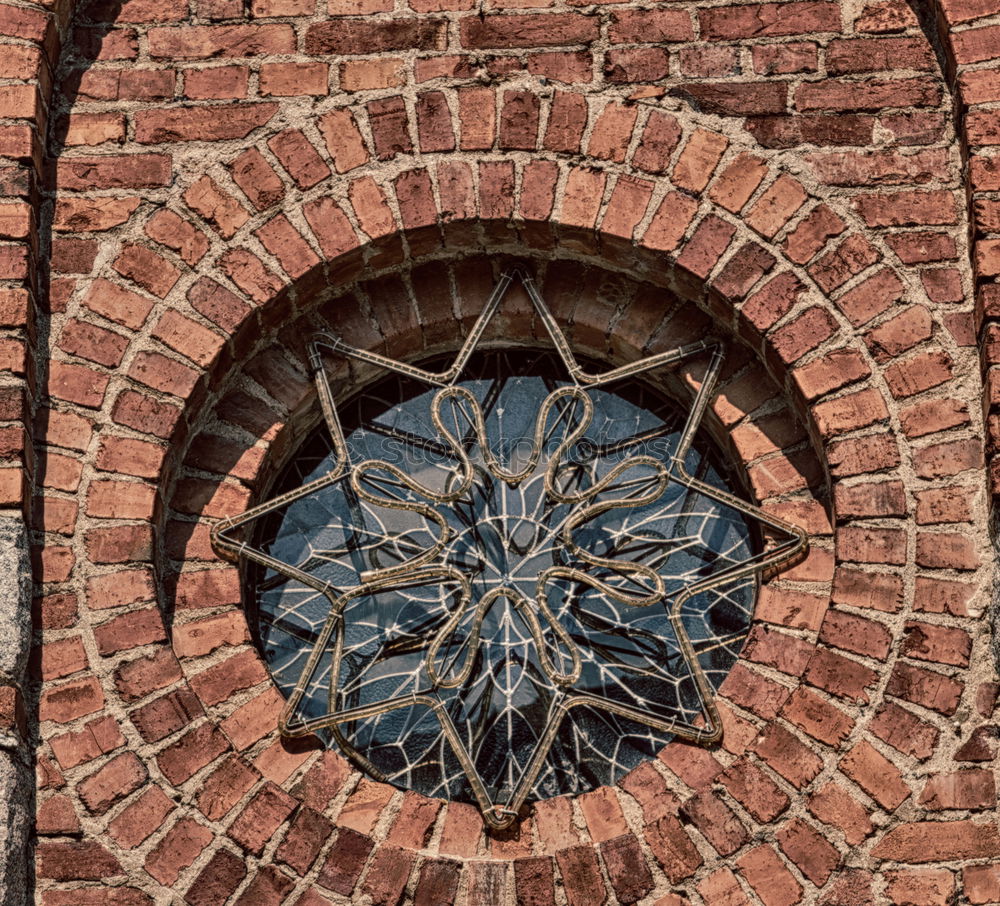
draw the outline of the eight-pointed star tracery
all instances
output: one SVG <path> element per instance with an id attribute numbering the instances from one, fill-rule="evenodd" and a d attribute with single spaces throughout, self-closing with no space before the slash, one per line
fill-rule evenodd
<path id="1" fill-rule="evenodd" d="M 373 761 L 380 721 L 392 720 L 391 736 L 434 722 L 424 759 L 457 766 L 491 828 L 507 828 L 537 784 L 566 716 L 581 708 L 704 744 L 718 740 L 722 728 L 712 686 L 699 661 L 707 648 L 692 645 L 688 601 L 786 563 L 806 548 L 805 533 L 690 471 L 692 444 L 712 397 L 723 359 L 722 345 L 710 339 L 678 347 L 597 375 L 579 364 L 528 274 L 515 269 L 504 273 L 451 366 L 437 373 L 347 345 L 327 334 L 314 337 L 309 358 L 333 455 L 325 474 L 215 525 L 212 538 L 220 553 L 257 563 L 278 581 L 301 587 L 326 613 L 317 631 L 300 636 L 310 646 L 281 717 L 281 731 L 292 737 L 326 729 L 355 761 L 378 778 L 393 778 Z M 489 324 L 515 279 L 523 284 L 565 370 L 566 381 L 538 397 L 536 406 L 510 406 L 520 392 L 530 402 L 529 384 L 512 383 L 505 397 L 464 376 Z M 351 442 L 366 453 L 359 461 L 345 438 L 322 353 L 367 363 L 428 387 L 429 417 L 422 425 L 400 425 L 394 436 L 421 456 L 371 456 L 372 449 L 399 454 L 401 446 Z M 604 414 L 605 387 L 702 357 L 708 363 L 674 447 L 663 456 L 641 452 L 666 429 L 648 428 L 625 406 L 628 430 L 618 430 Z M 250 524 L 306 502 L 329 487 L 343 492 L 339 516 L 317 508 L 316 544 L 277 550 L 254 542 Z M 700 498 L 767 532 L 771 543 L 760 551 L 738 541 L 708 550 L 706 520 L 693 502 Z M 695 691 L 699 713 L 690 715 L 664 692 L 680 673 Z M 602 418 L 601 431 L 613 441 L 594 445 L 593 428 Z M 497 432 L 517 441 L 508 449 L 496 449 Z M 317 713 L 314 691 L 325 686 L 324 704 Z M 645 614 L 660 614 L 660 624 L 643 621 Z"/>

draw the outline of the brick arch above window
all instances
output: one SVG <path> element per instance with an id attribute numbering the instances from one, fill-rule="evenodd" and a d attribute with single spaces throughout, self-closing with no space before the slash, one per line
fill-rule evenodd
<path id="1" fill-rule="evenodd" d="M 306 127 L 259 137 L 256 146 L 173 191 L 173 201 L 134 216 L 125 240 L 110 240 L 104 270 L 77 283 L 73 317 L 62 333 L 80 333 L 80 318 L 112 328 L 92 335 L 90 358 L 77 338 L 56 335 L 56 346 L 72 357 L 118 370 L 105 404 L 123 387 L 182 398 L 219 378 L 208 376 L 245 353 L 255 329 L 272 326 L 312 298 L 416 262 L 484 251 L 541 254 L 550 250 L 626 271 L 701 304 L 756 350 L 804 412 L 810 401 L 839 388 L 816 381 L 818 350 L 850 346 L 852 361 L 888 406 L 949 382 L 960 351 L 952 336 L 953 323 L 930 304 L 921 288 L 851 216 L 809 193 L 799 181 L 693 119 L 654 109 L 631 109 L 611 100 L 595 117 L 588 144 L 602 144 L 600 123 L 612 120 L 625 163 L 603 157 L 541 153 L 466 152 L 397 154 L 387 165 L 368 149 L 366 111 L 337 107 Z M 307 156 L 319 177 L 304 191 L 296 185 L 296 174 Z M 337 174 L 338 151 L 348 144 L 360 155 L 344 173 Z M 133 359 L 127 350 L 149 340 L 162 352 Z M 811 421 L 816 437 L 836 432 L 827 417 Z M 954 353 L 919 353 L 931 340 Z M 475 89 L 496 105 L 504 100 L 490 89 Z M 272 150 L 295 146 L 297 153 L 283 157 Z M 420 131 L 418 115 L 404 130 Z M 414 333 L 406 342 L 427 343 Z"/>
<path id="2" fill-rule="evenodd" d="M 660 858 L 686 838 L 674 815 L 673 798 L 659 770 L 648 763 L 622 783 L 624 794 L 605 788 L 572 800 L 566 798 L 540 803 L 512 835 L 484 836 L 481 817 L 467 805 L 441 803 L 351 777 L 335 807 L 340 825 L 380 839 L 374 820 L 383 813 L 393 826 L 365 876 L 348 876 L 341 882 L 359 895 L 375 885 L 402 840 L 412 841 L 421 858 L 469 861 L 463 883 L 481 883 L 481 874 L 521 872 L 520 880 L 501 881 L 527 890 L 527 857 L 543 875 L 547 866 L 559 864 L 564 886 L 583 896 L 598 875 L 575 876 L 573 859 L 598 868 L 602 858 L 614 892 L 622 893 L 632 883 L 645 892 L 653 889 L 653 874 L 638 867 L 648 844 L 659 848 Z M 206 545 L 208 520 L 196 521 L 202 500 L 207 511 L 239 503 L 232 497 L 217 493 L 227 453 L 218 442 L 220 426 L 247 426 L 246 383 L 241 387 L 221 385 L 214 413 L 202 412 L 203 433 L 195 434 L 178 486 L 168 544 L 176 558 L 187 557 L 176 588 L 178 610 L 172 628 L 174 647 L 196 696 L 207 690 L 206 710 L 218 709 L 217 685 L 226 683 L 229 661 L 250 651 L 245 630 L 238 630 L 233 646 L 220 651 L 227 659 L 216 666 L 192 640 L 206 638 L 214 627 L 240 625 L 239 581 L 234 570 L 205 561 L 213 556 Z M 437 311 L 434 301 L 455 286 L 460 309 L 467 302 L 470 317 L 492 287 L 491 260 L 475 254 L 443 260 L 437 258 L 358 285 L 346 294 L 316 305 L 313 320 L 305 313 L 252 353 L 247 368 L 264 391 L 269 386 L 288 390 L 289 396 L 270 400 L 267 422 L 287 424 L 280 434 L 268 427 L 250 458 L 240 460 L 240 470 L 262 463 L 266 454 L 281 456 L 269 442 L 286 450 L 302 438 L 294 427 L 309 386 L 297 351 L 280 338 L 301 335 L 300 322 L 322 327 L 323 312 L 332 313 L 338 329 L 347 333 L 353 320 L 363 319 L 372 295 L 381 293 L 387 309 L 409 306 L 418 316 L 415 322 L 397 318 L 401 338 L 415 336 L 408 323 L 445 327 L 448 319 L 419 318 Z M 829 592 L 830 530 L 823 506 L 805 486 L 822 486 L 821 469 L 808 470 L 800 460 L 791 470 L 804 473 L 793 491 L 791 481 L 776 495 L 770 483 L 761 492 L 775 512 L 807 523 L 816 536 L 818 557 L 791 578 L 799 605 L 811 611 L 805 622 L 793 620 L 786 635 L 778 626 L 786 620 L 779 587 L 771 588 L 754 638 L 762 665 L 782 640 L 804 653 L 804 636 L 814 641 Z M 739 426 L 733 433 L 751 465 L 776 468 L 777 444 L 787 443 L 793 458 L 803 456 L 803 432 L 788 407 L 775 406 L 782 392 L 741 354 L 727 377 L 720 417 Z M 600 305 L 602 293 L 591 293 L 579 304 L 581 278 L 597 283 L 602 271 L 593 263 L 528 258 L 546 275 L 539 278 L 561 320 L 573 314 L 573 339 L 590 349 L 607 348 L 609 320 L 615 309 Z M 746 735 L 754 735 L 789 691 L 749 664 L 742 665 L 733 680 L 735 708 L 725 710 L 732 748 L 723 759 L 745 750 Z M 709 752 L 674 744 L 662 758 L 679 782 L 697 788 L 723 767 Z M 255 733 L 241 740 L 247 750 L 261 748 L 256 734 L 271 722 L 267 745 L 274 746 L 275 697 L 257 687 L 258 699 L 237 692 L 229 715 L 255 714 Z M 645 294 L 625 295 L 626 311 L 647 316 L 647 332 L 665 317 L 652 306 L 670 299 L 669 292 L 648 287 Z M 531 324 L 517 298 L 502 328 L 503 337 L 531 340 Z M 711 326 L 707 315 L 675 302 L 676 324 L 695 336 Z M 682 861 L 667 870 L 679 880 L 697 865 L 696 851 L 686 842 Z M 336 755 L 326 754 L 308 769 L 317 774 L 335 764 L 346 770 Z M 605 271 L 619 300 L 626 275 Z M 743 416 L 743 408 L 763 413 L 759 429 Z M 625 332 L 615 339 L 627 356 L 631 334 Z M 357 839 L 348 832 L 342 846 L 355 845 Z M 452 865 L 419 870 L 452 872 Z M 336 842 L 330 858 L 344 858 Z M 298 757 L 317 758 L 307 746 Z M 455 342 L 454 323 L 444 343 Z M 755 703 L 750 689 L 762 693 Z M 656 874 L 657 886 L 668 876 Z"/>
<path id="3" fill-rule="evenodd" d="M 47 129 L 47 111 L 53 86 L 49 73 L 57 70 L 61 49 L 78 4 L 69 2 L 55 5 L 23 2 L 5 7 L 4 33 L 23 57 L 24 71 L 20 83 L 10 89 L 20 100 L 9 112 L 17 123 L 8 134 L 18 137 L 10 146 L 10 157 L 32 163 L 25 171 L 25 177 L 43 182 L 38 164 Z M 989 118 L 988 108 L 976 109 L 990 102 L 990 10 L 974 3 L 935 3 L 950 64 L 962 72 L 959 87 L 963 100 L 962 114 L 972 118 L 971 144 L 975 149 L 970 178 L 984 191 L 989 191 L 990 139 L 982 128 Z M 29 218 L 32 202 L 26 201 L 17 216 L 24 219 L 9 236 L 14 242 L 5 253 L 10 255 L 12 279 L 24 282 L 19 298 L 38 299 L 33 272 L 39 217 Z M 916 24 L 903 3 L 889 3 L 867 9 L 855 27 L 865 34 L 878 35 Z M 989 287 L 992 248 L 988 221 L 982 221 L 976 260 L 987 287 L 983 288 L 980 309 L 986 312 L 988 322 L 993 308 Z M 256 9 L 256 16 L 302 15 L 304 5 L 263 5 Z M 4 493 L 13 500 L 19 495 L 22 483 L 13 460 L 4 474 Z M 127 10 L 124 21 L 155 21 L 159 18 L 171 20 L 178 18 L 177 10 L 162 11 L 150 17 L 142 10 Z M 834 27 L 836 16 L 828 16 L 829 8 L 813 10 L 817 25 Z M 209 4 L 200 13 L 205 16 L 226 15 L 233 10 L 223 3 L 216 9 Z M 727 37 L 710 28 L 705 36 L 712 41 Z M 984 360 L 984 370 L 992 367 L 987 353 Z M 30 417 L 22 417 L 21 423 L 30 428 Z M 767 15 L 772 15 L 773 5 L 767 5 Z M 982 198 L 982 206 L 988 206 L 988 198 Z M 987 322 L 982 330 L 992 330 Z"/>

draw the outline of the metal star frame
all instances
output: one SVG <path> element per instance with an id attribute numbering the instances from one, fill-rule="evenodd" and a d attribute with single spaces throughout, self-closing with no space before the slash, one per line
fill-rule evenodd
<path id="1" fill-rule="evenodd" d="M 531 791 L 566 715 L 574 708 L 592 708 L 695 743 L 708 744 L 721 738 L 722 728 L 712 689 L 681 618 L 685 604 L 700 593 L 781 567 L 807 549 L 804 531 L 689 473 L 684 462 L 713 395 L 723 360 L 723 345 L 711 339 L 684 345 L 599 374 L 587 372 L 576 360 L 565 337 L 525 270 L 505 271 L 454 360 L 445 371 L 434 372 L 369 351 L 353 348 L 326 334 L 317 335 L 310 344 L 310 364 L 333 453 L 333 466 L 323 476 L 214 525 L 211 538 L 217 550 L 232 560 L 253 562 L 326 597 L 330 609 L 279 721 L 282 733 L 293 737 L 328 729 L 353 761 L 378 778 L 384 774 L 354 746 L 342 728 L 366 719 L 421 705 L 432 712 L 488 823 L 496 831 L 510 826 Z M 529 761 L 509 794 L 495 802 L 439 692 L 463 686 L 474 672 L 483 621 L 499 600 L 513 606 L 530 633 L 545 680 L 563 693 L 554 699 Z M 590 594 L 629 608 L 664 607 L 701 704 L 701 721 L 668 718 L 577 687 L 582 664 L 579 648 L 549 603 L 552 591 L 580 585 Z M 771 530 L 772 546 L 669 593 L 659 572 L 645 563 L 600 556 L 580 543 L 577 534 L 607 513 L 636 511 L 658 500 L 672 482 L 734 510 L 747 520 Z M 539 408 L 528 450 L 519 468 L 503 464 L 491 451 L 481 403 L 459 380 L 513 282 L 521 282 L 571 382 L 550 393 Z M 311 571 L 309 562 L 287 563 L 241 537 L 254 522 L 337 483 L 368 505 L 419 518 L 433 542 L 423 548 L 403 533 L 391 539 L 390 563 L 383 564 L 374 554 L 354 585 L 339 586 Z M 461 506 L 484 480 L 516 489 L 538 473 L 544 445 L 554 445 L 538 491 L 547 506 L 569 508 L 552 535 L 553 563 L 538 572 L 532 597 L 502 577 L 475 601 L 470 577 L 444 554 L 454 530 L 438 508 Z M 453 464 L 440 487 L 430 487 L 386 459 L 351 460 L 322 353 L 354 359 L 435 388 L 430 415 L 441 448 Z M 568 455 L 587 430 L 595 411 L 590 390 L 706 356 L 709 362 L 670 460 L 632 454 L 585 487 L 568 463 Z M 346 630 L 353 602 L 387 592 L 431 586 L 449 590 L 459 603 L 419 645 L 426 687 L 352 707 L 345 701 L 341 681 Z M 327 660 L 330 664 L 327 714 L 306 718 L 300 711 L 308 689 Z M 323 556 L 333 561 L 344 551 L 328 551 Z"/>

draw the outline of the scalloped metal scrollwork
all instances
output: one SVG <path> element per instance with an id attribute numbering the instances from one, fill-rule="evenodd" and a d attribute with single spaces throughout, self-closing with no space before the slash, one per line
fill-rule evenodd
<path id="1" fill-rule="evenodd" d="M 627 723 L 706 745 L 722 736 L 715 694 L 701 661 L 714 646 L 737 645 L 743 637 L 687 610 L 692 601 L 741 608 L 748 624 L 752 587 L 737 607 L 723 593 L 799 556 L 807 544 L 804 532 L 732 494 L 721 482 L 693 472 L 693 442 L 711 400 L 723 360 L 722 344 L 708 340 L 688 344 L 597 375 L 582 368 L 528 273 L 512 270 L 504 273 L 450 367 L 437 373 L 348 345 L 327 334 L 312 339 L 310 358 L 330 448 L 319 475 L 213 527 L 213 542 L 222 555 L 256 564 L 272 588 L 281 586 L 284 626 L 299 645 L 284 667 L 297 673 L 281 718 L 281 731 L 291 736 L 328 731 L 355 762 L 376 777 L 393 780 L 395 771 L 461 777 L 493 829 L 509 827 L 528 796 L 545 794 L 545 778 L 557 770 L 550 753 L 565 720 L 581 711 L 611 722 L 595 736 Z M 510 285 L 520 280 L 566 374 L 561 386 L 532 379 L 488 383 L 466 372 Z M 323 357 L 331 355 L 366 363 L 427 390 L 428 418 L 417 428 L 403 423 L 413 408 L 399 412 L 391 430 L 380 422 L 374 438 L 346 439 Z M 686 417 L 674 425 L 644 424 L 641 408 L 616 403 L 608 387 L 701 358 L 705 372 Z M 284 539 L 274 520 L 294 509 L 300 531 Z M 747 541 L 749 525 L 767 532 L 770 543 L 755 550 Z M 261 520 L 273 527 L 264 540 L 250 528 Z M 448 796 L 456 783 L 445 779 L 435 789 Z M 672 445 L 648 449 L 672 431 Z M 316 503 L 324 494 L 337 496 L 325 508 Z M 497 447 L 503 433 L 516 444 Z"/>

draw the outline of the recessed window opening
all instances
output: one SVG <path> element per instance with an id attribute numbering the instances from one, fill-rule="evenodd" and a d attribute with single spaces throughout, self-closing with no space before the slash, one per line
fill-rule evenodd
<path id="1" fill-rule="evenodd" d="M 528 277 L 523 279 L 554 342 L 549 348 L 481 347 L 482 326 L 501 305 L 503 281 L 457 354 L 413 365 L 346 348 L 333 338 L 317 337 L 313 356 L 325 418 L 285 465 L 261 506 L 219 527 L 220 546 L 248 557 L 245 598 L 259 647 L 287 704 L 282 723 L 289 734 L 316 732 L 376 778 L 431 796 L 479 803 L 492 826 L 507 826 L 525 801 L 584 792 L 616 781 L 675 737 L 711 744 L 721 732 L 713 697 L 738 655 L 750 626 L 759 572 L 802 548 L 803 535 L 748 504 L 738 471 L 702 425 L 724 352 L 716 341 L 697 343 L 617 370 L 576 359 Z M 324 358 L 329 352 L 383 366 L 386 373 L 335 407 Z M 659 372 L 700 356 L 708 370 L 694 401 L 678 402 Z M 249 544 L 227 540 L 245 524 Z"/>

